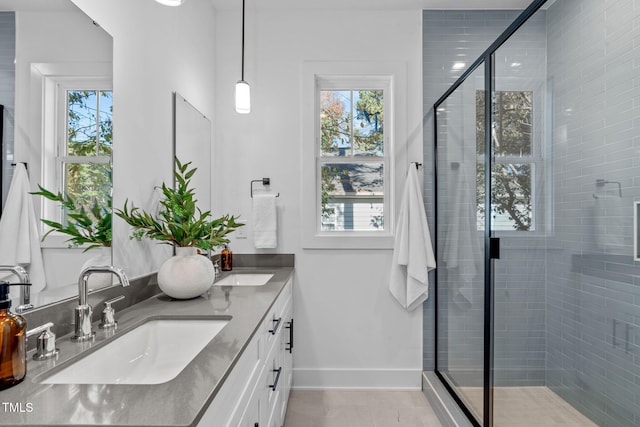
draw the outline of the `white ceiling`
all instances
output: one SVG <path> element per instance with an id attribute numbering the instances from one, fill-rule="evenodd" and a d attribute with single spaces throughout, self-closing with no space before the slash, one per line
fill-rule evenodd
<path id="1" fill-rule="evenodd" d="M 292 9 L 352 9 L 375 10 L 450 9 L 523 9 L 530 4 L 532 0 L 247 0 L 247 7 L 255 8 Z M 71 3 L 67 0 L 0 0 L 0 10 L 30 9 L 51 10 L 68 8 Z M 222 9 L 240 9 L 243 0 L 211 0 L 215 8 Z M 187 0 L 191 1 L 203 1 L 201 0 Z"/>
<path id="2" fill-rule="evenodd" d="M 297 9 L 349 9 L 378 10 L 445 9 L 524 9 L 530 4 L 532 0 L 247 0 L 247 7 Z M 240 8 L 243 0 L 211 0 L 215 8 L 224 9 Z"/>

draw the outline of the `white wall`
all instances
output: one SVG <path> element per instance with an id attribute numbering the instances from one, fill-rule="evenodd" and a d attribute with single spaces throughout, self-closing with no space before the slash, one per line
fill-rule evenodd
<path id="1" fill-rule="evenodd" d="M 419 387 L 422 368 L 422 309 L 408 313 L 398 305 L 388 291 L 387 282 L 392 250 L 304 250 L 301 246 L 301 193 L 312 189 L 302 189 L 301 146 L 314 142 L 301 140 L 301 78 L 303 61 L 308 60 L 385 60 L 405 63 L 408 71 L 406 102 L 406 141 L 397 141 L 396 178 L 402 185 L 410 161 L 422 159 L 421 11 L 312 10 L 258 9 L 250 1 L 247 7 L 246 58 L 245 78 L 252 86 L 252 111 L 250 115 L 239 115 L 234 112 L 234 82 L 240 78 L 240 9 L 216 11 L 216 106 L 214 124 L 216 141 L 215 180 L 219 186 L 214 212 L 240 214 L 244 220 L 251 220 L 250 180 L 270 177 L 272 190 L 279 193 L 279 247 L 273 252 L 296 253 L 296 271 L 294 291 L 295 343 L 295 386 L 299 388 L 336 387 Z M 232 239 L 231 248 L 237 253 L 269 252 L 254 249 L 249 222 L 247 239 Z"/>
<path id="2" fill-rule="evenodd" d="M 176 90 L 212 120 L 215 134 L 214 183 L 218 184 L 213 213 L 235 213 L 250 219 L 249 181 L 270 176 L 274 191 L 280 192 L 280 242 L 277 252 L 296 253 L 296 284 L 295 288 L 296 344 L 296 387 L 420 387 L 422 311 L 407 313 L 391 298 L 386 286 L 391 257 L 390 250 L 354 251 L 301 250 L 300 241 L 300 143 L 300 77 L 303 60 L 387 60 L 406 62 L 408 71 L 408 107 L 406 152 L 397 158 L 407 161 L 422 158 L 421 91 L 421 16 L 419 11 L 312 11 L 256 10 L 250 5 L 247 12 L 247 59 L 246 78 L 253 86 L 253 112 L 248 117 L 235 114 L 233 103 L 233 86 L 240 77 L 240 10 L 225 10 L 214 12 L 205 2 L 192 1 L 179 8 L 166 8 L 151 2 L 73 0 L 114 37 L 114 206 L 121 206 L 126 198 L 150 208 L 152 187 L 171 179 L 171 92 Z M 129 242 L 127 225 L 118 220 L 114 226 L 114 260 L 132 275 L 157 269 L 167 252 L 150 243 Z M 231 242 L 236 253 L 254 252 L 249 223 L 249 239 Z M 398 179 L 404 180 L 405 167 L 398 168 Z"/>
<path id="3" fill-rule="evenodd" d="M 176 91 L 208 117 L 214 117 L 214 6 L 208 1 L 191 1 L 178 8 L 166 7 L 152 1 L 111 0 L 107 1 L 72 0 L 112 35 L 114 40 L 113 60 L 114 66 L 114 141 L 113 206 L 120 209 L 127 198 L 146 210 L 154 207 L 154 186 L 172 182 L 173 163 L 172 92 Z M 114 264 L 124 268 L 129 276 L 133 277 L 157 270 L 162 261 L 170 255 L 169 247 L 149 241 L 138 242 L 129 240 L 129 227 L 120 218 L 114 218 L 113 232 Z"/>

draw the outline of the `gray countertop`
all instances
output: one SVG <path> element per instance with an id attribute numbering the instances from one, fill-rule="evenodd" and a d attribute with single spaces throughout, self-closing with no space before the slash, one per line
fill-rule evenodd
<path id="1" fill-rule="evenodd" d="M 152 297 L 117 313 L 118 328 L 115 332 L 104 332 L 94 322 L 95 341 L 81 344 L 70 342 L 70 335 L 58 338 L 59 358 L 55 361 L 33 361 L 29 352 L 27 377 L 22 383 L 0 392 L 0 425 L 19 426 L 92 426 L 99 425 L 122 426 L 195 426 L 212 401 L 266 314 L 293 273 L 293 268 L 287 267 L 263 268 L 235 268 L 233 272 L 273 272 L 273 278 L 264 286 L 214 287 L 209 298 L 201 297 L 190 300 L 172 300 L 163 294 Z M 153 385 L 115 385 L 93 384 L 88 385 L 42 384 L 38 382 L 82 357 L 84 351 L 94 350 L 149 320 L 184 316 L 226 316 L 231 318 L 229 322 L 215 338 L 196 356 L 178 376 L 169 382 Z"/>

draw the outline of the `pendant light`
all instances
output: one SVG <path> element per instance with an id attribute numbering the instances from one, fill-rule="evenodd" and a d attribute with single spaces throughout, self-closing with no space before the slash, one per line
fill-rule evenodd
<path id="1" fill-rule="evenodd" d="M 236 82 L 235 93 L 235 102 L 236 112 L 242 114 L 247 114 L 251 112 L 250 97 L 250 86 L 244 79 L 244 62 L 245 18 L 245 0 L 243 0 L 242 5 L 242 52 L 241 79 Z"/>

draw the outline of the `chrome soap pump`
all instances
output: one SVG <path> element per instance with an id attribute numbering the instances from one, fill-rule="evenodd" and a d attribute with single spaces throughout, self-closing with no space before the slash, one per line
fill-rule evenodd
<path id="1" fill-rule="evenodd" d="M 11 284 L 0 281 L 0 390 L 6 389 L 23 381 L 26 375 L 26 320 L 21 316 L 10 312 L 11 302 L 9 295 L 9 286 L 24 286 L 30 284 Z"/>

